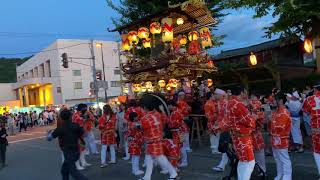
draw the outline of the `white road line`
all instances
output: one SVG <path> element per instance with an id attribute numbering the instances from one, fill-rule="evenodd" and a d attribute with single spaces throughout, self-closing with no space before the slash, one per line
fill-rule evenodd
<path id="1" fill-rule="evenodd" d="M 13 141 L 10 142 L 9 140 L 9 144 L 11 144 L 15 143 L 28 141 L 38 139 L 44 138 L 47 136 L 42 136 L 38 137 L 25 139 Z"/>

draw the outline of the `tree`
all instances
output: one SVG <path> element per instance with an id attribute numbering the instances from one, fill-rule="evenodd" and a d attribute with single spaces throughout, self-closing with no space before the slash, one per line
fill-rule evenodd
<path id="1" fill-rule="evenodd" d="M 163 0 L 154 0 L 150 1 L 140 0 L 120 0 L 120 4 L 118 5 L 113 2 L 115 1 L 110 0 L 106 0 L 108 5 L 120 15 L 120 18 L 112 18 L 112 20 L 115 26 L 120 26 L 128 23 L 133 22 L 148 15 L 155 13 L 168 8 L 168 2 L 171 4 L 176 4 L 185 2 L 187 0 L 169 0 L 171 1 Z M 225 15 L 221 13 L 222 8 L 223 10 L 222 3 L 218 0 L 207 0 L 207 5 L 210 10 L 211 10 L 213 17 L 219 19 Z"/>
<path id="2" fill-rule="evenodd" d="M 265 16 L 271 13 L 274 18 L 277 19 L 270 27 L 265 27 L 266 33 L 266 37 L 270 38 L 275 34 L 279 34 L 279 32 L 281 36 L 297 36 L 301 37 L 305 36 L 314 38 L 320 35 L 320 0 L 310 0 L 306 1 L 302 0 L 225 0 L 225 8 L 232 8 L 236 9 L 241 8 L 251 8 L 255 10 L 255 14 L 254 17 L 257 18 Z"/>

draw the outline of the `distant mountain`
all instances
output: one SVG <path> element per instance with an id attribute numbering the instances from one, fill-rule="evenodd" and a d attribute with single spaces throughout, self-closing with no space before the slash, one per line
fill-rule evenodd
<path id="1" fill-rule="evenodd" d="M 16 71 L 16 66 L 21 64 L 28 60 L 31 57 L 28 57 L 24 58 L 0 58 L 0 83 L 12 83 L 17 82 Z"/>

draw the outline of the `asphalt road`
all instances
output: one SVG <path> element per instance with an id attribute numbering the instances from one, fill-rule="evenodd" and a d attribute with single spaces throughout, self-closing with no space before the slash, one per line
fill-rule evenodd
<path id="1" fill-rule="evenodd" d="M 28 138 L 32 140 L 25 141 L 21 140 L 15 141 L 8 146 L 8 166 L 0 171 L 0 180 L 57 180 L 61 179 L 60 174 L 61 154 L 56 141 L 52 142 L 48 142 L 42 138 L 38 139 Z M 220 155 L 210 155 L 208 146 L 204 146 L 200 148 L 194 146 L 189 159 L 190 164 L 188 168 L 182 169 L 180 175 L 182 180 L 217 180 L 222 178 L 223 174 L 214 172 L 210 169 L 220 161 Z M 131 164 L 127 161 L 121 160 L 120 157 L 116 165 L 110 165 L 102 170 L 99 166 L 99 155 L 93 155 L 87 158 L 93 165 L 82 172 L 91 180 L 101 180 L 105 179 L 112 180 L 122 180 L 139 179 L 131 174 Z M 316 166 L 311 152 L 306 152 L 302 154 L 292 154 L 291 158 L 293 166 L 293 180 L 318 180 Z M 273 158 L 268 156 L 267 161 L 268 175 L 270 178 L 275 176 L 275 166 Z M 157 169 L 155 169 L 153 175 L 153 180 L 162 180 L 166 179 L 166 176 L 160 175 Z"/>

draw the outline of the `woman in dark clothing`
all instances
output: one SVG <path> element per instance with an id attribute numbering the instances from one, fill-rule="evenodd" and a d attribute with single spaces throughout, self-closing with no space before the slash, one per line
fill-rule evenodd
<path id="1" fill-rule="evenodd" d="M 0 169 L 6 166 L 6 150 L 8 143 L 7 139 L 6 138 L 8 135 L 6 131 L 5 124 L 6 123 L 0 123 L 0 160 L 1 166 L 0 164 Z"/>

